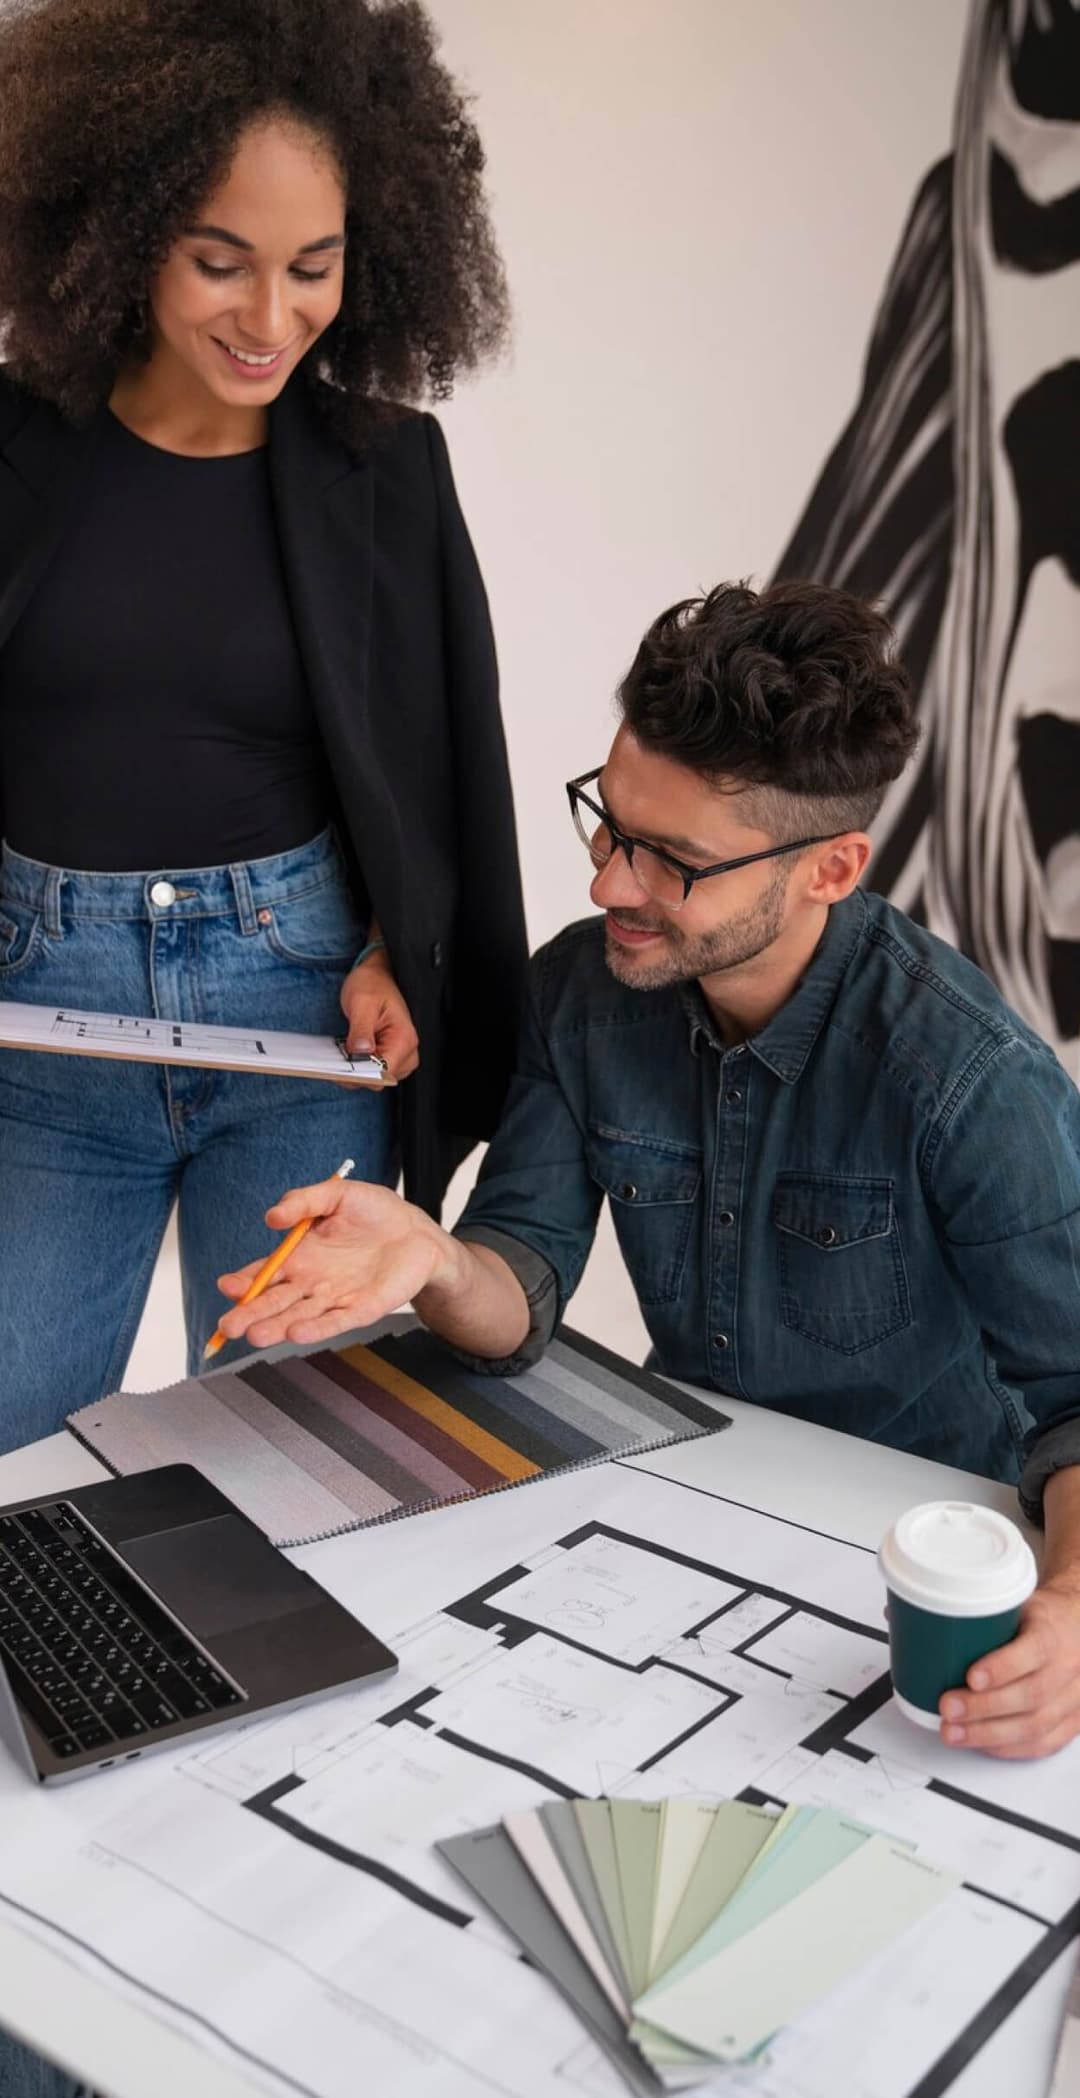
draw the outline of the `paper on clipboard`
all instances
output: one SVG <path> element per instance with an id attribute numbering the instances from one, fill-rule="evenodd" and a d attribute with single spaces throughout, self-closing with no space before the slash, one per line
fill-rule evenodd
<path id="1" fill-rule="evenodd" d="M 343 1043 L 332 1037 L 91 1012 L 0 1001 L 0 1047 L 326 1080 L 368 1086 L 392 1085 L 384 1061 L 375 1055 L 350 1056 Z"/>

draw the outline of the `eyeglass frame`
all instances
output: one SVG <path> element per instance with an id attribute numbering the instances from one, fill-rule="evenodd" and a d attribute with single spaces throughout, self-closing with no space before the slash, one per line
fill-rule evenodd
<path id="1" fill-rule="evenodd" d="M 572 817 L 578 836 L 577 811 L 579 802 L 584 804 L 608 830 L 612 839 L 612 850 L 604 860 L 597 862 L 587 844 L 593 863 L 599 870 L 608 865 L 616 850 L 622 850 L 629 868 L 633 871 L 633 853 L 638 848 L 660 860 L 682 879 L 683 885 L 682 903 L 663 906 L 672 910 L 682 909 L 689 899 L 692 888 L 700 880 L 823 843 L 844 833 L 829 833 L 792 841 L 701 868 L 695 868 L 663 849 L 641 838 L 622 832 L 614 823 L 608 811 L 582 791 L 599 778 L 605 767 L 601 766 L 565 783 Z"/>

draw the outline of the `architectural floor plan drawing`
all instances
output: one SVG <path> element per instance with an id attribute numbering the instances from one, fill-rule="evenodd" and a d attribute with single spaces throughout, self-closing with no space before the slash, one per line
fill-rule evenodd
<path id="1" fill-rule="evenodd" d="M 189 1021 L 87 1012 L 9 1002 L 0 1007 L 0 1046 L 108 1058 L 321 1079 L 342 1083 L 381 1084 L 388 1081 L 384 1062 L 375 1056 L 351 1056 L 335 1037 L 197 1024 Z"/>
<path id="2" fill-rule="evenodd" d="M 148 1762 L 42 1796 L 0 1764 L 0 1893 L 4 1914 L 36 1933 L 62 1937 L 69 1952 L 236 2059 L 269 2091 L 352 2098 L 361 2064 L 366 2088 L 404 2098 L 613 2098 L 624 2087 L 566 2008 L 434 1851 L 434 1841 L 552 1797 L 698 1795 L 828 1804 L 912 1843 L 964 1880 L 938 1913 L 746 2067 L 715 2075 L 707 2088 L 766 2098 L 934 2098 L 979 2060 L 978 2098 L 995 2098 L 994 2037 L 1080 1928 L 1080 1754 L 1067 1750 L 1033 1783 L 1031 1767 L 949 1752 L 898 1717 L 889 1699 L 881 1590 L 873 1554 L 665 1478 L 657 1456 L 505 1495 L 465 1528 L 460 1563 L 441 1555 L 443 1603 L 396 1640 L 400 1673 L 368 1690 L 216 1737 L 194 1754 Z M 333 1587 L 334 1546 L 316 1546 L 302 1560 Z"/>

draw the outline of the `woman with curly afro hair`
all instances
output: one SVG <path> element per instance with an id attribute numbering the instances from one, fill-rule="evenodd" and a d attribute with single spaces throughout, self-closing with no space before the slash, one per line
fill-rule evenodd
<path id="1" fill-rule="evenodd" d="M 0 1184 L 7 1249 L 0 1278 L 0 1448 L 52 1430 L 70 1408 L 120 1383 L 168 1212 L 177 1199 L 192 1364 L 218 1315 L 217 1278 L 273 1243 L 261 1215 L 284 1188 L 354 1156 L 360 1178 L 394 1183 L 435 1213 L 453 1166 L 494 1125 L 509 1069 L 526 952 L 512 809 L 486 601 L 436 421 L 417 407 L 500 346 L 507 324 L 505 287 L 484 204 L 481 147 L 461 94 L 436 58 L 429 21 L 415 0 L 33 0 L 0 21 L 0 807 L 0 1001 L 346 1036 L 383 1056 L 401 1092 L 0 1051 Z"/>

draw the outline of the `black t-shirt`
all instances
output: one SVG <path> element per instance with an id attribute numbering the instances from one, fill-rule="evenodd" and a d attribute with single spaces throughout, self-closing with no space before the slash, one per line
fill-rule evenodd
<path id="1" fill-rule="evenodd" d="M 330 786 L 289 611 L 273 513 L 265 448 L 222 458 L 194 458 L 162 450 L 140 439 L 109 413 L 91 472 L 44 578 L 0 655 L 0 723 L 8 844 L 26 856 L 74 869 L 124 871 L 212 866 L 286 851 L 317 834 L 328 818 Z"/>

